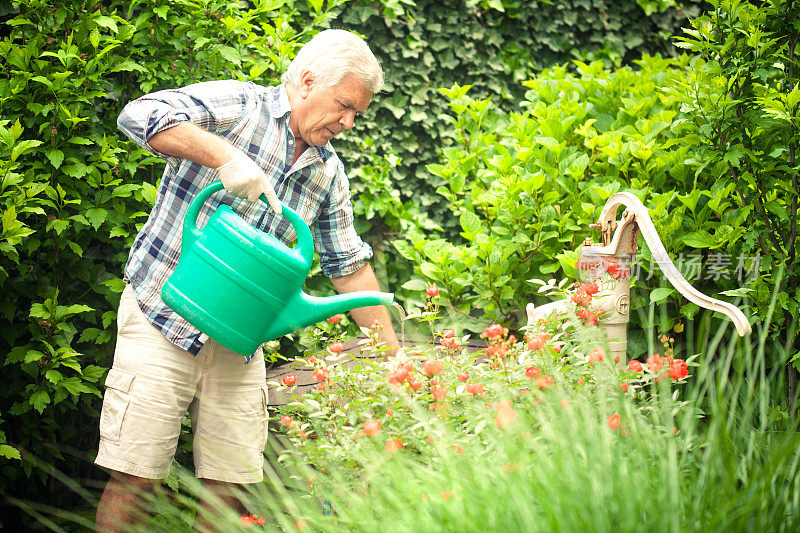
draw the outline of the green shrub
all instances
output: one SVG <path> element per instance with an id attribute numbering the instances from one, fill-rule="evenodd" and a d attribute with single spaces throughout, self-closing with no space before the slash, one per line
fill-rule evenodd
<path id="1" fill-rule="evenodd" d="M 152 205 L 163 162 L 120 136 L 115 123 L 123 104 L 145 92 L 203 80 L 231 77 L 240 79 L 255 78 L 267 84 L 285 67 L 299 41 L 322 26 L 336 2 L 299 4 L 277 0 L 255 2 L 250 6 L 222 1 L 187 0 L 157 5 L 142 2 L 32 0 L 3 4 L 0 45 L 0 183 L 0 354 L 5 385 L 0 392 L 0 431 L 0 492 L 56 500 L 66 496 L 50 483 L 48 475 L 53 461 L 76 479 L 98 475 L 89 466 L 85 455 L 95 448 L 101 382 L 111 362 L 116 311 L 128 249 Z M 35 472 L 34 483 L 23 482 Z"/>

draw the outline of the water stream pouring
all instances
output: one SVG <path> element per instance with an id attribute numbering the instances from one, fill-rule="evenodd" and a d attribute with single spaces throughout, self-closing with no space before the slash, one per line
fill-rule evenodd
<path id="1" fill-rule="evenodd" d="M 601 263 L 604 258 L 617 260 L 620 264 L 632 264 L 639 234 L 643 236 L 655 261 L 675 288 L 686 298 L 701 307 L 725 314 L 732 320 L 739 335 L 743 336 L 751 334 L 751 326 L 739 307 L 703 294 L 690 285 L 675 266 L 666 251 L 649 216 L 647 209 L 637 197 L 628 192 L 620 192 L 612 195 L 607 201 L 597 223 L 590 225 L 601 232 L 602 243 L 593 243 L 588 238 L 581 249 L 581 260 L 590 263 L 594 260 Z M 613 286 L 605 288 L 596 297 L 597 307 L 604 312 L 601 324 L 608 334 L 612 356 L 617 355 L 624 360 L 627 347 L 627 324 L 629 320 L 630 300 L 630 276 L 615 280 Z M 553 312 L 560 313 L 566 311 L 569 300 L 562 300 L 537 307 L 532 304 L 527 305 L 528 325 L 533 325 L 536 321 L 549 317 Z M 626 206 L 619 222 L 615 219 L 619 206 Z"/>
<path id="2" fill-rule="evenodd" d="M 225 347 L 242 355 L 252 355 L 261 344 L 354 308 L 376 305 L 392 305 L 393 294 L 374 291 L 362 291 L 327 297 L 316 297 L 303 293 L 302 286 L 311 268 L 314 250 L 311 232 L 303 219 L 288 206 L 283 205 L 282 214 L 293 226 L 297 235 L 297 245 L 292 249 L 274 237 L 249 225 L 227 205 L 219 205 L 202 230 L 196 224 L 201 207 L 210 196 L 224 187 L 218 179 L 204 187 L 191 202 L 185 216 L 179 263 L 161 291 L 163 301 L 191 324 Z"/>

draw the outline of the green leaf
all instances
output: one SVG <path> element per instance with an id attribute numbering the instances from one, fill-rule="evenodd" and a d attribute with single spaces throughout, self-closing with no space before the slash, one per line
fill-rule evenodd
<path id="1" fill-rule="evenodd" d="M 67 241 L 67 244 L 69 247 L 77 256 L 82 257 L 83 255 L 83 251 L 81 247 L 76 243 L 71 241 Z"/>
<path id="2" fill-rule="evenodd" d="M 480 218 L 473 212 L 468 211 L 463 213 L 460 217 L 460 223 L 465 232 L 471 234 L 479 233 L 482 227 Z"/>
<path id="3" fill-rule="evenodd" d="M 681 239 L 686 244 L 691 247 L 700 249 L 707 248 L 714 248 L 718 246 L 715 238 L 706 231 L 705 230 L 701 230 L 685 234 Z"/>
<path id="4" fill-rule="evenodd" d="M 720 294 L 731 297 L 740 297 L 747 296 L 748 294 L 753 292 L 753 289 L 745 287 L 741 287 L 736 289 L 728 290 L 720 292 Z"/>
<path id="5" fill-rule="evenodd" d="M 21 458 L 19 450 L 11 446 L 4 444 L 0 444 L 0 456 L 4 457 L 8 459 L 15 459 L 20 460 Z"/>
<path id="6" fill-rule="evenodd" d="M 65 389 L 71 394 L 75 395 L 79 395 L 82 393 L 88 393 L 92 392 L 92 389 L 81 381 L 81 378 L 77 377 L 73 377 L 62 380 L 58 385 Z"/>
<path id="7" fill-rule="evenodd" d="M 674 289 L 666 287 L 659 287 L 650 292 L 650 303 L 658 303 L 666 299 L 671 295 L 675 293 Z"/>
<path id="8" fill-rule="evenodd" d="M 55 384 L 63 379 L 63 375 L 58 371 L 54 369 L 46 370 L 45 376 L 51 383 Z"/>
<path id="9" fill-rule="evenodd" d="M 321 13 L 323 2 L 323 0 L 308 0 L 309 5 L 313 8 L 315 13 L 318 15 Z"/>
<path id="10" fill-rule="evenodd" d="M 151 10 L 155 13 L 161 18 L 165 20 L 167 19 L 167 15 L 169 11 L 169 6 L 167 5 L 163 5 L 158 7 L 155 7 Z"/>
<path id="11" fill-rule="evenodd" d="M 11 157 L 11 161 L 16 161 L 18 157 L 24 154 L 29 152 L 35 148 L 43 144 L 42 141 L 36 140 L 26 140 L 18 143 L 12 148 Z"/>
<path id="12" fill-rule="evenodd" d="M 123 184 L 125 185 L 120 185 L 114 188 L 112 192 L 112 197 L 130 197 L 133 192 L 141 189 L 141 184 Z"/>
<path id="13" fill-rule="evenodd" d="M 60 150 L 54 149 L 46 152 L 46 156 L 50 161 L 54 168 L 58 169 L 61 165 L 64 159 L 64 153 Z"/>
<path id="14" fill-rule="evenodd" d="M 412 261 L 416 260 L 416 253 L 413 246 L 409 243 L 407 241 L 398 239 L 393 241 L 392 240 L 392 244 L 405 259 Z"/>
<path id="15" fill-rule="evenodd" d="M 24 362 L 29 363 L 38 361 L 46 356 L 43 352 L 35 350 L 29 350 L 25 356 Z"/>
<path id="16" fill-rule="evenodd" d="M 237 50 L 229 46 L 221 46 L 218 50 L 221 55 L 228 61 L 235 64 L 237 67 L 241 65 L 241 56 Z"/>
<path id="17" fill-rule="evenodd" d="M 110 29 L 114 33 L 118 33 L 118 27 L 116 22 L 113 18 L 106 16 L 100 16 L 95 19 L 96 25 Z M 153 11 L 157 12 L 161 8 L 154 8 Z"/>
<path id="18" fill-rule="evenodd" d="M 106 209 L 95 207 L 88 209 L 83 213 L 93 228 L 97 230 L 100 226 L 107 218 L 108 212 Z"/>
<path id="19" fill-rule="evenodd" d="M 51 399 L 47 391 L 40 389 L 30 395 L 29 402 L 40 414 L 43 413 L 44 409 L 51 401 Z"/>
<path id="20" fill-rule="evenodd" d="M 109 288 L 113 291 L 118 293 L 122 293 L 125 287 L 125 281 L 120 278 L 112 278 L 101 283 L 105 286 Z"/>
<path id="21" fill-rule="evenodd" d="M 85 380 L 93 383 L 99 381 L 105 374 L 107 369 L 94 365 L 89 365 L 83 369 L 82 377 Z"/>
<path id="22" fill-rule="evenodd" d="M 73 164 L 64 165 L 60 170 L 65 174 L 69 176 L 77 179 L 81 178 L 85 176 L 91 171 L 91 167 L 88 166 L 81 162 L 71 163 Z"/>
<path id="23" fill-rule="evenodd" d="M 407 281 L 400 286 L 409 291 L 424 291 L 429 285 L 423 280 L 418 278 L 414 278 Z"/>

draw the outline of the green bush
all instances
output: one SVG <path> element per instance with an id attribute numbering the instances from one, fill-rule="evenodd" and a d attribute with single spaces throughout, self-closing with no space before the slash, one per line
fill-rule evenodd
<path id="1" fill-rule="evenodd" d="M 558 2 L 520 2 L 505 0 L 424 0 L 388 3 L 386 9 L 365 0 L 343 4 L 333 24 L 356 28 L 368 40 L 386 70 L 386 90 L 367 111 L 355 131 L 336 146 L 352 169 L 385 168 L 388 161 L 400 160 L 401 164 L 388 164 L 389 189 L 374 190 L 374 180 L 363 181 L 360 172 L 351 183 L 357 211 L 379 212 L 358 227 L 369 243 L 379 243 L 401 237 L 414 238 L 407 226 L 424 224 L 424 228 L 443 227 L 447 239 L 458 236 L 458 220 L 450 216 L 446 200 L 434 191 L 445 182 L 426 168 L 437 161 L 440 150 L 457 144 L 454 133 L 445 120 L 449 104 L 436 89 L 456 84 L 473 86 L 470 94 L 479 100 L 491 96 L 496 105 L 506 111 L 519 110 L 526 90 L 519 83 L 545 68 L 576 57 L 587 62 L 600 58 L 609 65 L 629 64 L 645 53 L 676 54 L 669 39 L 689 17 L 698 15 L 703 1 L 629 1 L 625 2 L 573 0 Z M 415 265 L 384 245 L 387 260 L 381 277 L 391 291 L 405 282 Z"/>
<path id="2" fill-rule="evenodd" d="M 431 282 L 438 284 L 453 303 L 452 320 L 467 317 L 520 325 L 526 302 L 538 300 L 527 280 L 552 275 L 572 275 L 579 248 L 608 196 L 620 189 L 633 190 L 648 208 L 665 246 L 690 280 L 701 291 L 711 295 L 745 296 L 751 321 L 763 328 L 769 311 L 775 314 L 770 361 L 779 361 L 786 352 L 796 362 L 797 307 L 790 295 L 797 282 L 796 228 L 797 210 L 797 59 L 792 53 L 798 16 L 789 3 L 773 2 L 759 7 L 744 2 L 722 3 L 716 12 L 698 18 L 682 43 L 699 54 L 671 59 L 646 56 L 632 67 L 608 69 L 601 63 L 574 62 L 576 73 L 565 66 L 551 67 L 523 85 L 528 89 L 522 111 L 505 113 L 492 99 L 469 97 L 470 87 L 457 85 L 441 91 L 450 98 L 452 134 L 457 144 L 443 149 L 440 162 L 427 168 L 445 183 L 438 190 L 461 230 L 459 239 L 433 233 L 424 239 L 399 239 L 393 244 L 415 266 L 418 278 L 407 283 L 410 290 Z M 660 330 L 675 328 L 687 353 L 697 353 L 717 326 L 711 313 L 702 313 L 663 281 L 645 244 L 641 241 L 631 309 L 644 325 L 658 308 Z M 652 331 L 639 329 L 634 321 L 628 355 L 635 358 L 652 346 Z M 788 290 L 776 292 L 777 307 L 770 307 L 777 275 Z M 697 259 L 702 270 L 694 273 L 691 259 Z M 477 332 L 479 323 L 466 321 L 465 326 Z"/>
<path id="3" fill-rule="evenodd" d="M 117 133 L 116 118 L 124 104 L 145 92 L 205 80 L 230 77 L 271 82 L 283 70 L 301 40 L 322 26 L 335 3 L 264 0 L 248 5 L 219 1 L 188 0 L 157 5 L 143 2 L 30 0 L 3 4 L 0 49 L 0 276 L 0 350 L 5 385 L 0 392 L 0 471 L 0 492 L 55 501 L 66 496 L 47 477 L 54 463 L 77 479 L 97 475 L 85 458 L 95 448 L 101 382 L 111 362 L 116 308 L 123 285 L 121 277 L 128 250 L 152 203 L 163 163 Z M 22 482 L 34 474 L 34 483 Z"/>
<path id="4" fill-rule="evenodd" d="M 454 242 L 433 234 L 426 239 L 394 241 L 400 253 L 418 266 L 420 280 L 409 282 L 410 289 L 427 280 L 440 285 L 458 315 L 485 315 L 483 319 L 520 324 L 525 304 L 533 299 L 530 279 L 551 275 L 558 271 L 574 278 L 577 251 L 608 197 L 622 188 L 639 191 L 651 207 L 652 217 L 669 250 L 675 250 L 674 222 L 683 214 L 666 207 L 672 196 L 661 193 L 667 181 L 688 179 L 690 169 L 683 165 L 689 147 L 679 147 L 669 126 L 678 114 L 677 106 L 664 103 L 658 91 L 678 82 L 687 59 L 643 58 L 634 68 L 605 69 L 601 62 L 575 64 L 577 71 L 574 75 L 564 66 L 550 68 L 525 84 L 528 90 L 520 112 L 504 113 L 489 99 L 474 99 L 468 95 L 470 86 L 456 86 L 441 91 L 450 98 L 452 132 L 458 144 L 443 150 L 441 161 L 428 169 L 446 183 L 438 189 L 461 228 L 460 238 Z"/>
<path id="5" fill-rule="evenodd" d="M 800 35 L 800 10 L 794 2 L 783 0 L 755 3 L 724 0 L 711 2 L 713 10 L 695 20 L 678 44 L 694 54 L 684 80 L 669 93 L 670 99 L 685 111 L 684 117 L 673 126 L 685 145 L 691 146 L 695 154 L 695 187 L 710 192 L 708 204 L 716 203 L 722 191 L 723 200 L 717 204 L 723 225 L 705 221 L 696 228 L 698 237 L 715 248 L 725 242 L 736 243 L 742 255 L 763 257 L 757 277 L 750 286 L 754 316 L 761 320 L 774 312 L 773 332 L 796 369 L 800 367 L 800 347 L 796 338 L 800 309 L 794 296 L 800 283 L 800 257 L 798 253 L 798 194 L 800 190 L 800 63 L 796 51 Z M 797 372 L 791 366 L 788 374 L 790 402 L 796 397 Z M 780 283 L 773 309 L 770 288 Z"/>

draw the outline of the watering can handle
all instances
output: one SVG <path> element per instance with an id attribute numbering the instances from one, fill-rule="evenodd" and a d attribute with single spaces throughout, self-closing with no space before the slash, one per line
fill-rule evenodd
<path id="1" fill-rule="evenodd" d="M 196 225 L 200 210 L 207 199 L 216 192 L 223 189 L 221 180 L 215 180 L 204 187 L 191 202 L 187 210 L 184 221 L 183 240 L 191 242 L 199 236 L 199 230 Z M 282 215 L 289 220 L 296 232 L 298 243 L 296 249 L 310 269 L 313 258 L 313 240 L 309 227 L 300 215 L 286 205 L 282 203 Z M 263 193 L 260 199 L 267 203 L 266 197 Z"/>
<path id="2" fill-rule="evenodd" d="M 744 336 L 751 333 L 752 329 L 750 323 L 739 308 L 729 303 L 708 296 L 695 289 L 683 276 L 673 263 L 660 239 L 646 208 L 636 196 L 627 192 L 619 192 L 612 195 L 607 201 L 599 218 L 599 222 L 602 227 L 606 227 L 615 221 L 617 209 L 622 205 L 632 211 L 641 234 L 644 238 L 651 252 L 652 256 L 673 286 L 685 297 L 701 307 L 726 314 L 733 321 L 739 335 Z"/>

